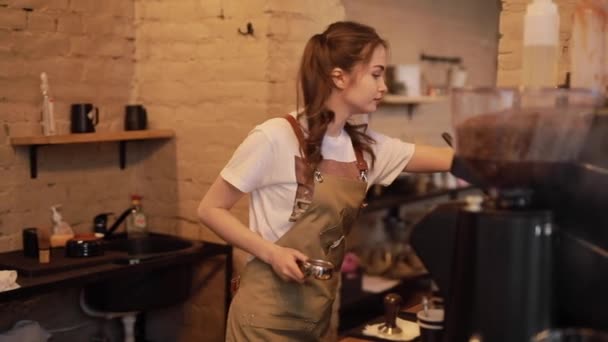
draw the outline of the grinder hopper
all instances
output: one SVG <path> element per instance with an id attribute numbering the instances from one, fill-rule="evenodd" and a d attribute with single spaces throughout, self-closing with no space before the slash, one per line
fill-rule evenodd
<path id="1" fill-rule="evenodd" d="M 475 184 L 487 188 L 496 189 L 500 193 L 524 189 L 533 190 L 565 181 L 567 172 L 562 172 L 570 164 L 576 161 L 587 136 L 593 117 L 593 112 L 600 99 L 597 93 L 581 89 L 552 89 L 478 88 L 476 89 L 455 89 L 452 98 L 453 125 L 455 133 L 455 148 L 457 163 L 464 168 L 465 178 Z"/>

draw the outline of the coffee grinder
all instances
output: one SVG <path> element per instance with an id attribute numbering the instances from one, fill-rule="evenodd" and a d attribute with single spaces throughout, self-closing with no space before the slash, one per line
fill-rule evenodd
<path id="1" fill-rule="evenodd" d="M 603 336 L 608 330 L 607 290 L 608 284 L 608 115 L 598 110 L 601 96 L 588 90 L 566 89 L 537 89 L 484 88 L 453 90 L 452 105 L 456 158 L 451 172 L 484 190 L 484 197 L 471 197 L 464 201 L 440 205 L 427 214 L 413 229 L 411 244 L 436 282 L 444 299 L 446 314 L 444 341 L 456 342 L 467 341 L 538 341 L 538 335 L 573 328 L 575 333 Z"/>

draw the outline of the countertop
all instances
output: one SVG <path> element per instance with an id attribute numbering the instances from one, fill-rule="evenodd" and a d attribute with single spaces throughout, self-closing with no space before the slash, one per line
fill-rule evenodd
<path id="1" fill-rule="evenodd" d="M 370 337 L 369 338 L 348 336 L 345 336 L 341 338 L 340 337 L 339 342 L 358 342 L 381 341 L 389 341 L 387 340 Z M 409 318 L 414 317 L 418 311 L 422 310 L 422 304 L 417 304 L 407 308 L 401 311 L 399 315 L 401 317 L 405 316 Z M 358 327 L 355 329 L 351 330 L 351 332 L 354 330 L 361 330 L 365 325 L 377 322 L 383 319 L 379 317 Z M 418 338 L 413 341 L 416 341 L 420 338 Z"/>
<path id="2" fill-rule="evenodd" d="M 175 264 L 198 260 L 219 255 L 227 255 L 232 252 L 230 246 L 206 242 L 193 241 L 193 246 L 179 251 L 173 252 L 169 255 L 155 257 L 137 264 L 117 263 L 108 262 L 50 274 L 28 277 L 19 275 L 17 281 L 21 287 L 13 290 L 0 292 L 0 302 L 5 301 L 13 300 L 37 294 L 67 287 L 75 287 L 88 283 L 122 276 L 136 272 L 148 272 L 160 268 Z M 3 257 L 9 253 L 4 253 L 0 255 L 0 264 Z"/>

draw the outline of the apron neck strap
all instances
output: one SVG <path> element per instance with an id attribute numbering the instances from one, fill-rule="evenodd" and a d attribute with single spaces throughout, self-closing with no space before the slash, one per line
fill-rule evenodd
<path id="1" fill-rule="evenodd" d="M 293 116 L 288 114 L 283 117 L 290 123 L 290 124 L 297 138 L 299 143 L 300 153 L 303 159 L 306 160 L 304 152 L 303 147 L 305 143 L 305 139 L 303 131 L 300 125 L 297 120 Z M 357 167 L 360 172 L 367 172 L 368 168 L 368 164 L 364 158 L 361 149 L 357 148 L 353 146 L 357 162 L 356 163 Z"/>
<path id="2" fill-rule="evenodd" d="M 306 156 L 305 156 L 303 147 L 305 143 L 305 138 L 302 130 L 299 124 L 295 118 L 292 115 L 288 114 L 284 116 L 284 117 L 290 124 L 298 140 L 299 144 L 300 154 L 303 159 L 306 160 Z"/>

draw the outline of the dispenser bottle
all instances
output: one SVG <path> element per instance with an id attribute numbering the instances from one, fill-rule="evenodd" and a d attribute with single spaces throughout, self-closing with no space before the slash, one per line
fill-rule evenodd
<path id="1" fill-rule="evenodd" d="M 557 75 L 558 71 L 559 49 L 559 15 L 557 5 L 551 0 L 533 0 L 527 7 L 524 22 L 524 35 L 522 73 L 522 85 L 526 87 L 556 87 L 558 83 Z"/>
<path id="2" fill-rule="evenodd" d="M 52 217 L 51 219 L 53 223 L 53 228 L 52 235 L 73 235 L 74 233 L 72 229 L 68 223 L 64 221 L 60 211 L 61 204 L 51 206 Z"/>
<path id="3" fill-rule="evenodd" d="M 127 235 L 145 235 L 147 232 L 147 221 L 146 216 L 143 211 L 141 204 L 142 197 L 138 195 L 132 195 L 132 208 L 131 213 L 127 219 L 126 226 L 127 231 Z"/>

